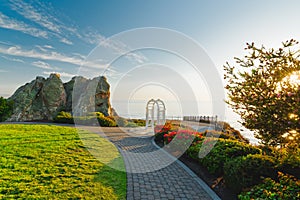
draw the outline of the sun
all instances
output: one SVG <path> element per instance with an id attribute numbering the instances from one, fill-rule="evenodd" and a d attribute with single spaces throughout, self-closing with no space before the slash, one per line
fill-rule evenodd
<path id="1" fill-rule="evenodd" d="M 287 88 L 288 85 L 294 87 L 292 88 L 296 88 L 300 87 L 300 71 L 294 71 L 294 72 L 290 74 L 284 78 L 283 77 L 282 81 L 277 84 L 277 86 L 276 91 L 279 92 Z"/>
<path id="2" fill-rule="evenodd" d="M 300 85 L 300 71 L 298 71 L 293 73 L 288 77 L 290 84 L 298 86 Z"/>
<path id="3" fill-rule="evenodd" d="M 292 85 L 295 86 L 299 86 L 300 84 L 300 71 L 295 71 L 297 72 L 294 72 L 290 75 L 287 77 L 286 76 L 286 80 Z"/>

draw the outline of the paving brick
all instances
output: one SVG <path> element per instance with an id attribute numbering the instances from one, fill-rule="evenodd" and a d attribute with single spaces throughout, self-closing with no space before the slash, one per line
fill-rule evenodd
<path id="1" fill-rule="evenodd" d="M 214 199 L 215 194 L 212 195 L 211 191 L 208 192 L 191 174 L 186 171 L 178 161 L 174 161 L 168 154 L 155 146 L 152 142 L 153 137 L 149 136 L 133 135 L 132 133 L 128 134 L 120 132 L 105 133 L 109 140 L 118 147 L 123 157 L 127 172 L 127 199 L 190 199 Z"/>

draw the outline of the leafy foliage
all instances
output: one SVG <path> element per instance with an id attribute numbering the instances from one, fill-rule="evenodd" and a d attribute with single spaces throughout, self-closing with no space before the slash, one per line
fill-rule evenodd
<path id="1" fill-rule="evenodd" d="M 299 140 L 300 126 L 300 86 L 299 82 L 300 72 L 300 51 L 295 49 L 298 42 L 291 40 L 284 43 L 282 48 L 277 50 L 271 49 L 267 50 L 264 46 L 258 48 L 253 44 L 247 44 L 246 50 L 249 52 L 244 58 L 235 58 L 236 63 L 240 68 L 227 64 L 224 68 L 226 73 L 224 77 L 227 81 L 226 88 L 228 92 L 229 99 L 227 102 L 241 117 L 243 121 L 243 125 L 247 128 L 256 131 L 256 137 L 260 139 L 264 144 L 276 146 L 289 143 L 289 139 Z"/>
<path id="2" fill-rule="evenodd" d="M 277 163 L 273 157 L 257 154 L 250 154 L 246 156 L 241 156 L 226 162 L 224 166 L 224 178 L 227 186 L 237 192 L 243 191 L 242 190 L 257 184 L 261 182 L 263 178 L 270 177 L 275 179 L 277 171 L 275 167 Z"/>
<path id="3" fill-rule="evenodd" d="M 78 124 L 85 125 L 98 125 L 98 124 L 103 127 L 117 127 L 115 126 L 122 127 L 134 127 L 145 126 L 145 120 L 135 119 L 126 119 L 122 117 L 114 116 L 115 117 L 105 116 L 103 113 L 99 112 L 94 112 L 90 113 L 86 116 L 82 117 L 75 117 L 75 118 L 68 112 L 62 111 L 57 114 L 53 121 L 57 123 L 65 123 L 74 124 L 74 119 Z"/>
<path id="4" fill-rule="evenodd" d="M 94 157 L 85 147 L 79 137 L 78 130 L 74 128 L 43 125 L 0 125 L 0 147 L 1 151 L 0 164 L 0 199 L 126 199 L 126 173 L 106 166 Z M 98 141 L 99 147 L 107 147 L 110 143 L 96 134 L 85 131 L 80 131 L 79 133 L 92 141 Z M 105 159 L 111 158 L 111 162 L 120 160 L 124 169 L 124 164 L 116 148 L 114 151 L 108 151 L 108 148 L 96 149 L 100 153 L 105 151 Z"/>
<path id="5" fill-rule="evenodd" d="M 13 101 L 8 100 L 2 97 L 0 97 L 0 122 L 3 122 L 4 121 L 12 115 L 13 107 Z"/>
<path id="6" fill-rule="evenodd" d="M 260 154 L 261 150 L 260 149 L 249 144 L 243 143 L 235 140 L 221 139 L 217 139 L 218 141 L 208 154 L 203 158 L 198 158 L 198 154 L 202 145 L 206 145 L 203 147 L 209 147 L 214 143 L 216 139 L 212 139 L 210 140 L 206 140 L 202 143 L 199 144 L 195 146 L 191 146 L 187 151 L 187 154 L 191 157 L 198 160 L 202 166 L 206 167 L 210 173 L 217 174 L 215 175 L 220 175 L 224 174 L 224 163 L 231 160 L 236 157 L 251 154 Z"/>
<path id="7" fill-rule="evenodd" d="M 63 123 L 74 124 L 74 120 L 71 114 L 72 113 L 64 112 L 66 111 L 61 111 L 61 113 L 60 111 L 54 119 L 54 122 L 61 123 Z"/>
<path id="8" fill-rule="evenodd" d="M 103 114 L 99 112 L 91 113 L 87 116 L 81 117 L 76 117 L 74 118 L 71 114 L 71 113 L 66 112 L 62 111 L 58 113 L 58 115 L 54 118 L 54 122 L 61 123 L 66 123 L 73 124 L 75 119 L 76 123 L 78 123 L 82 125 L 96 125 L 96 118 L 101 127 L 113 127 L 117 126 L 116 122 L 112 119 L 103 115 Z"/>
<path id="9" fill-rule="evenodd" d="M 300 199 L 300 180 L 292 176 L 283 174 L 283 173 L 278 172 L 279 181 L 276 181 L 270 178 L 268 178 L 264 179 L 263 183 L 260 184 L 253 187 L 250 191 L 246 191 L 242 193 L 238 196 L 240 200 L 262 199 L 267 200 L 280 199 L 295 200 Z"/>

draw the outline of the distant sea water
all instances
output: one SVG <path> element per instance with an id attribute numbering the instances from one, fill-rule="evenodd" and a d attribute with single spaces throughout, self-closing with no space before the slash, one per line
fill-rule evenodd
<path id="1" fill-rule="evenodd" d="M 119 116 L 127 118 L 136 119 L 146 119 L 146 109 L 147 101 L 139 101 L 133 101 L 129 102 L 125 101 L 112 101 L 112 105 L 117 112 Z M 187 108 L 183 108 L 178 105 L 178 102 L 170 101 L 165 101 L 166 107 L 166 119 L 181 120 L 183 116 L 189 116 L 187 115 L 194 116 L 199 115 L 192 111 Z M 259 144 L 259 140 L 254 137 L 254 132 L 251 131 L 242 126 L 238 121 L 240 120 L 238 116 L 231 111 L 226 117 L 223 121 L 228 123 L 234 128 L 240 132 L 245 138 L 249 139 L 250 143 L 255 145 Z M 205 116 L 216 116 L 211 114 L 212 110 L 210 103 L 200 102 L 200 107 L 201 113 L 200 115 Z M 155 115 L 156 117 L 156 112 Z"/>

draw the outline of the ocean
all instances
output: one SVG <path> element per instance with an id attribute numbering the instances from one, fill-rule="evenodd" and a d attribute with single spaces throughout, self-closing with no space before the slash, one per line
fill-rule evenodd
<path id="1" fill-rule="evenodd" d="M 166 119 L 181 120 L 183 119 L 183 116 L 218 116 L 219 121 L 224 121 L 230 124 L 234 128 L 239 131 L 245 138 L 249 139 L 250 143 L 255 145 L 259 144 L 259 140 L 254 137 L 254 132 L 249 130 L 244 127 L 239 123 L 240 119 L 238 115 L 234 113 L 231 109 L 227 108 L 225 112 L 225 116 L 221 116 L 216 113 L 212 112 L 213 108 L 210 102 L 202 101 L 198 102 L 198 112 L 194 107 L 196 106 L 184 106 L 192 104 L 189 102 L 183 102 L 185 103 L 180 102 L 164 100 L 166 108 Z M 146 110 L 147 100 L 117 101 L 112 100 L 112 107 L 115 109 L 119 116 L 126 118 L 135 119 L 146 119 Z M 156 115 L 156 107 L 155 109 L 155 117 Z"/>

